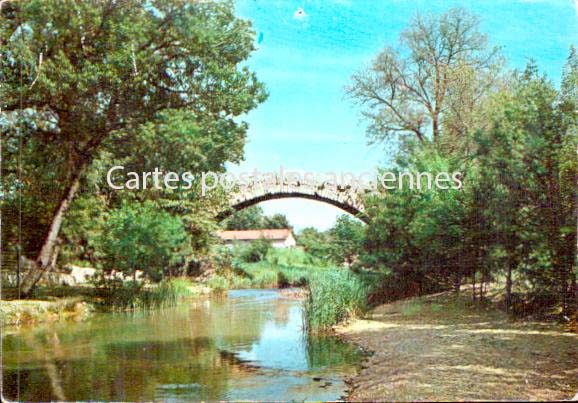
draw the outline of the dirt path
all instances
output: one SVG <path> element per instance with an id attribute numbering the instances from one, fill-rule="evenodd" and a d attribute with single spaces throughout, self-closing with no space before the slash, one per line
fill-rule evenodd
<path id="1" fill-rule="evenodd" d="M 507 319 L 503 313 L 493 310 L 484 310 L 465 307 L 449 295 L 437 295 L 382 305 L 373 310 L 366 320 L 358 320 L 336 329 L 345 339 L 375 353 L 364 364 L 359 373 L 349 380 L 351 387 L 349 397 L 351 401 L 398 400 L 410 401 L 421 400 L 553 400 L 572 399 L 578 391 L 578 334 L 565 332 L 560 326 L 550 324 L 513 322 Z"/>

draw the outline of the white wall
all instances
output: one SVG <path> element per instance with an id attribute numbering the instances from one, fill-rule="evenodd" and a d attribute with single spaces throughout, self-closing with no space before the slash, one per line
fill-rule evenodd
<path id="1" fill-rule="evenodd" d="M 293 235 L 291 234 L 284 240 L 274 241 L 272 244 L 273 247 L 278 248 L 288 248 L 295 247 L 296 245 L 296 241 Z"/>

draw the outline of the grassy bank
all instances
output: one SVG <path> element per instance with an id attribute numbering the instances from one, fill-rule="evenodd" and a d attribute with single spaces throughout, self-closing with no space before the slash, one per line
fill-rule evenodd
<path id="1" fill-rule="evenodd" d="M 186 278 L 174 278 L 176 279 L 165 280 L 153 286 L 143 286 L 138 283 L 130 282 L 126 283 L 119 287 L 114 287 L 98 290 L 97 297 L 95 302 L 100 309 L 116 311 L 122 310 L 145 309 L 153 309 L 173 306 L 177 305 L 180 301 L 199 296 L 210 291 L 205 287 Z"/>
<path id="2" fill-rule="evenodd" d="M 324 331 L 339 323 L 361 315 L 367 310 L 368 296 L 375 284 L 379 283 L 374 274 L 364 273 L 353 273 L 348 268 L 330 266 L 313 258 L 298 247 L 294 249 L 271 249 L 259 262 L 244 262 L 237 259 L 233 264 L 219 269 L 202 283 L 186 278 L 177 278 L 150 285 L 129 281 L 109 281 L 94 287 L 64 287 L 38 288 L 35 293 L 35 301 L 3 301 L 2 324 L 19 324 L 48 321 L 65 318 L 86 318 L 94 311 L 145 310 L 173 306 L 184 300 L 213 292 L 222 292 L 232 289 L 300 287 L 306 290 L 306 297 L 303 302 L 307 326 L 310 331 Z"/>
<path id="3" fill-rule="evenodd" d="M 117 283 L 113 286 L 99 288 L 87 286 L 81 287 L 42 287 L 35 290 L 34 299 L 27 300 L 9 299 L 0 301 L 0 325 L 19 325 L 62 320 L 83 320 L 89 317 L 95 311 L 106 312 L 115 311 L 152 309 L 173 306 L 184 300 L 197 297 L 211 291 L 207 287 L 184 278 L 176 278 L 146 287 L 133 282 Z"/>
<path id="4" fill-rule="evenodd" d="M 93 312 L 94 306 L 90 303 L 88 303 L 80 297 L 72 297 L 53 300 L 22 300 L 0 301 L 0 326 L 12 325 L 16 325 L 63 320 L 69 319 L 78 321 L 86 319 Z"/>
<path id="5" fill-rule="evenodd" d="M 261 261 L 249 263 L 235 257 L 233 261 L 233 269 L 223 270 L 216 273 L 208 279 L 207 286 L 216 291 L 232 289 L 304 287 L 313 274 L 332 270 L 333 268 L 319 264 L 301 249 L 271 249 Z M 243 250 L 232 252 L 238 255 L 243 255 Z"/>

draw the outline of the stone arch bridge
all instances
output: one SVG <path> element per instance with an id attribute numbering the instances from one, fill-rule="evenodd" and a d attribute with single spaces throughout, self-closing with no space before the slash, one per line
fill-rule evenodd
<path id="1" fill-rule="evenodd" d="M 326 203 L 336 207 L 356 217 L 367 224 L 369 219 L 365 212 L 363 197 L 370 190 L 357 189 L 350 185 L 338 185 L 329 182 L 311 183 L 300 181 L 289 181 L 285 179 L 281 179 L 277 176 L 274 180 L 253 182 L 243 187 L 238 187 L 230 192 L 229 203 L 230 208 L 218 214 L 217 219 L 222 220 L 236 212 L 264 201 L 288 198 L 302 198 Z"/>

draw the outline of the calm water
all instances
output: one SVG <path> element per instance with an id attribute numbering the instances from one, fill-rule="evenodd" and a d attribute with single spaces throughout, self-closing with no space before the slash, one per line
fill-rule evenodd
<path id="1" fill-rule="evenodd" d="M 241 290 L 230 292 L 228 298 L 205 300 L 186 306 L 135 314 L 101 314 L 86 322 L 53 324 L 21 329 L 11 335 L 8 331 L 2 340 L 4 396 L 10 399 L 29 401 L 66 400 L 110 400 L 139 401 L 156 399 L 166 401 L 214 400 L 334 400 L 343 396 L 344 386 L 342 377 L 353 372 L 362 355 L 357 349 L 330 336 L 308 337 L 303 333 L 301 302 L 285 298 L 276 290 Z"/>

